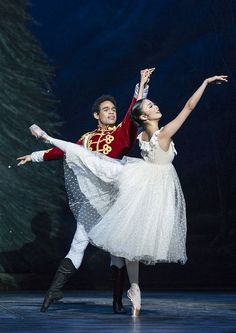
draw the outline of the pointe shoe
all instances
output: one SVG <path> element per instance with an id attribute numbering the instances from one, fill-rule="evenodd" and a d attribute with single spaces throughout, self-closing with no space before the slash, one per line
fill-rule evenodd
<path id="1" fill-rule="evenodd" d="M 141 305 L 141 295 L 139 287 L 137 284 L 132 284 L 130 289 L 128 290 L 127 295 L 130 300 L 132 304 L 132 317 L 138 317 L 140 313 Z"/>
<path id="2" fill-rule="evenodd" d="M 46 141 L 48 141 L 48 136 L 46 132 L 41 129 L 38 125 L 34 124 L 29 127 L 31 134 L 37 138 L 38 139 L 42 139 Z"/>

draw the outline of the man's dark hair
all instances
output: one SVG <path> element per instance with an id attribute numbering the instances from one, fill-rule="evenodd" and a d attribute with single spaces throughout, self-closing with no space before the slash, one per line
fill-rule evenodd
<path id="1" fill-rule="evenodd" d="M 99 97 L 95 100 L 95 101 L 92 107 L 92 113 L 98 113 L 98 115 L 100 111 L 100 107 L 101 103 L 106 102 L 104 101 L 109 101 L 113 103 L 116 109 L 117 109 L 117 105 L 116 101 L 113 96 L 109 95 L 103 95 Z"/>

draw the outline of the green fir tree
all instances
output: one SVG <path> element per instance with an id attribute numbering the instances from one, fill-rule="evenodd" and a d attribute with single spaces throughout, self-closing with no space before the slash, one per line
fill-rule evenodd
<path id="1" fill-rule="evenodd" d="M 0 127 L 1 148 L 0 153 L 0 184 L 1 188 L 0 195 L 0 272 L 9 272 L 18 273 L 45 270 L 44 261 L 48 263 L 53 260 L 56 252 L 52 242 L 58 235 L 60 223 L 60 207 L 64 206 L 65 199 L 62 173 L 58 162 L 40 163 L 33 163 L 20 167 L 16 167 L 16 157 L 28 154 L 35 150 L 50 149 L 30 136 L 29 126 L 35 122 L 52 134 L 56 132 L 60 124 L 60 119 L 56 115 L 55 110 L 57 103 L 51 92 L 53 72 L 38 44 L 29 29 L 31 19 L 26 12 L 26 0 L 0 0 L 0 114 L 1 118 Z M 12 163 L 13 167 L 9 167 Z"/>

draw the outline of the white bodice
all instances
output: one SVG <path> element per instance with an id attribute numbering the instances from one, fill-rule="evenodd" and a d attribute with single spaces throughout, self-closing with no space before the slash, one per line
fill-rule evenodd
<path id="1" fill-rule="evenodd" d="M 139 145 L 141 152 L 142 157 L 147 161 L 158 164 L 167 164 L 172 163 L 173 159 L 177 153 L 172 140 L 171 142 L 168 151 L 164 151 L 160 146 L 159 144 L 158 137 L 161 130 L 162 132 L 163 126 L 161 129 L 154 132 L 150 140 L 151 141 L 143 141 L 142 138 L 142 132 L 138 135 Z"/>

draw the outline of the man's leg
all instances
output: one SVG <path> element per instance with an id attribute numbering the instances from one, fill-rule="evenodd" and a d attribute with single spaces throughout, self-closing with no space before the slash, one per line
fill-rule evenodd
<path id="1" fill-rule="evenodd" d="M 57 270 L 53 280 L 48 290 L 41 308 L 41 312 L 45 312 L 52 303 L 57 300 L 63 298 L 63 294 L 62 289 L 65 284 L 69 279 L 76 271 L 80 267 L 84 254 L 84 252 L 88 244 L 88 239 L 87 234 L 83 226 L 77 223 L 77 228 L 69 251 L 65 258 L 61 261 L 60 265 Z"/>
<path id="2" fill-rule="evenodd" d="M 122 297 L 124 288 L 125 278 L 125 270 L 126 272 L 125 262 L 124 258 L 118 257 L 111 255 L 111 265 L 110 263 L 112 275 L 113 289 L 113 309 L 114 313 L 123 314 L 121 313 L 126 313 L 126 311 L 122 303 Z"/>

